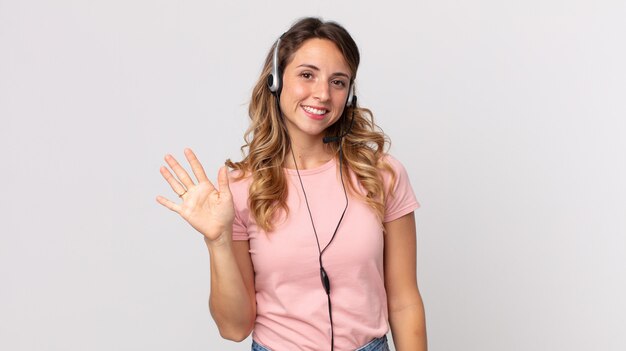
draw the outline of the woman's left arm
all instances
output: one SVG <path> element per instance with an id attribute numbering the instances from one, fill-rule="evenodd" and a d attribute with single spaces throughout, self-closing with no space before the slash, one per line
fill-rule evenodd
<path id="1" fill-rule="evenodd" d="M 427 342 L 424 307 L 417 284 L 416 267 L 416 230 L 414 212 L 390 222 L 385 223 L 384 246 L 384 260 L 385 284 L 387 295 L 389 319 L 394 343 L 397 351 L 427 351 Z"/>

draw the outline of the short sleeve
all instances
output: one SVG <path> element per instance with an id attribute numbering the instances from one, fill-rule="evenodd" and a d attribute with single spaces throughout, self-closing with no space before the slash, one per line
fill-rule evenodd
<path id="1" fill-rule="evenodd" d="M 229 175 L 229 186 L 232 194 L 235 212 L 235 214 L 232 229 L 232 240 L 249 240 L 248 232 L 249 212 L 247 201 L 248 197 L 249 179 L 237 179 L 233 176 L 234 172 Z"/>
<path id="2" fill-rule="evenodd" d="M 233 222 L 232 235 L 232 239 L 235 240 L 248 240 L 247 228 L 246 227 L 239 217 L 236 212 L 234 221 Z"/>
<path id="3" fill-rule="evenodd" d="M 412 212 L 420 207 L 420 205 L 416 198 L 406 170 L 400 162 L 388 154 L 384 160 L 389 164 L 390 164 L 396 175 L 395 183 L 393 184 L 393 188 L 388 192 L 385 201 L 385 213 L 383 221 L 384 223 L 392 221 Z M 389 189 L 389 185 L 391 181 L 391 175 L 387 172 L 383 172 L 383 177 L 385 185 L 385 189 Z"/>

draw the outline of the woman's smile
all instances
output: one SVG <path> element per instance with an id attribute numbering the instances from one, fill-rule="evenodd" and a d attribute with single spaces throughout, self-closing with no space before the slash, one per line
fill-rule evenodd
<path id="1" fill-rule="evenodd" d="M 306 115 L 313 119 L 317 120 L 321 120 L 325 118 L 328 112 L 328 110 L 324 108 L 308 106 L 306 105 L 301 105 L 301 106 L 304 111 Z"/>

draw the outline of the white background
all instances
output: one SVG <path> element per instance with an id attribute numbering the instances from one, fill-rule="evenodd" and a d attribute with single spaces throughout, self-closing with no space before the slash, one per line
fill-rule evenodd
<path id="1" fill-rule="evenodd" d="M 0 187 L 0 350 L 249 350 L 250 339 L 240 344 L 221 339 L 207 309 L 209 274 L 208 253 L 200 235 L 175 214 L 155 203 L 156 194 L 176 198 L 158 172 L 166 152 L 182 159 L 182 148 L 192 146 L 213 178 L 226 157 L 239 160 L 249 96 L 271 44 L 295 20 L 308 14 L 338 21 L 350 31 L 360 47 L 363 61 L 356 81 L 360 105 L 373 109 L 377 122 L 393 140 L 391 152 L 405 164 L 422 207 L 417 212 L 419 244 L 418 275 L 427 315 L 430 350 L 626 350 L 626 202 L 626 123 L 626 5 L 625 1 L 494 0 L 390 2 L 338 1 L 234 1 L 94 0 L 0 0 Z"/>

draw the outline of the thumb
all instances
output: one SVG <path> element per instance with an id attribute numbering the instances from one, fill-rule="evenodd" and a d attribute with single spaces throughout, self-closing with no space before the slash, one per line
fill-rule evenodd
<path id="1" fill-rule="evenodd" d="M 222 166 L 219 171 L 218 176 L 218 181 L 219 191 L 220 193 L 225 192 L 230 193 L 229 182 L 228 175 L 228 171 L 226 166 Z"/>

